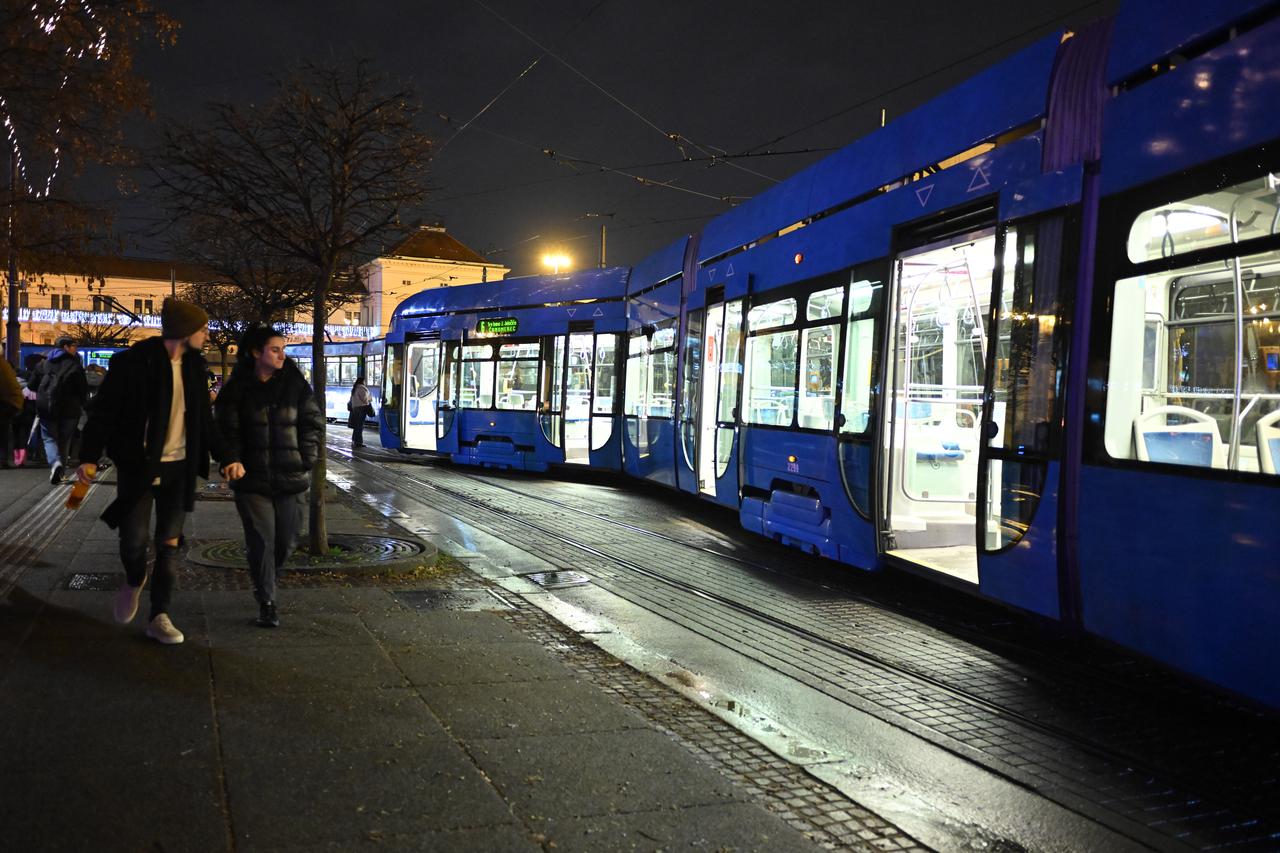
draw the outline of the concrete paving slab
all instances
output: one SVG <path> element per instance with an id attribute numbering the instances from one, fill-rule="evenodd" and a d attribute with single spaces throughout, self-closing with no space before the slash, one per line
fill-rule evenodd
<path id="1" fill-rule="evenodd" d="M 465 741 L 478 738 L 498 738 L 550 734 L 568 734 L 648 728 L 648 723 L 638 714 L 605 694 L 593 685 L 573 680 L 561 680 L 553 682 L 526 682 L 478 684 L 428 685 L 418 688 L 431 708 L 457 737 Z"/>
<path id="2" fill-rule="evenodd" d="M 375 638 L 369 633 L 360 617 L 355 612 L 303 612 L 291 611 L 283 604 L 280 610 L 281 627 L 267 630 L 254 624 L 259 610 L 257 603 L 247 595 L 234 608 L 218 606 L 217 611 L 208 615 L 208 628 L 211 644 L 226 648 L 261 646 L 377 644 Z"/>
<path id="3" fill-rule="evenodd" d="M 729 850 L 772 851 L 814 851 L 816 845 L 781 819 L 753 805 L 725 804 L 567 820 L 549 820 L 543 833 L 559 853 L 612 853 L 616 851 L 700 850 L 722 851 Z"/>
<path id="4" fill-rule="evenodd" d="M 371 834 L 394 835 L 415 834 L 422 831 L 499 826 L 514 823 L 510 810 L 458 745 L 447 741 L 433 739 L 395 749 L 321 754 L 307 752 L 278 755 L 235 754 L 227 756 L 226 775 L 237 851 L 272 850 L 288 845 L 307 846 L 311 841 L 368 842 Z"/>
<path id="5" fill-rule="evenodd" d="M 393 661 L 413 684 L 479 684 L 521 681 L 539 681 L 574 678 L 574 672 L 543 649 L 516 642 L 478 643 L 463 645 L 437 645 L 391 648 L 390 653 Z"/>
<path id="6" fill-rule="evenodd" d="M 388 687 L 404 687 L 408 684 L 381 648 L 374 643 L 348 646 L 301 646 L 267 645 L 212 649 L 216 689 L 226 696 L 318 693 L 339 693 Z"/>
<path id="7" fill-rule="evenodd" d="M 191 758 L 174 758 L 157 767 L 115 766 L 109 762 L 94 765 L 91 773 L 62 767 L 41 771 L 0 775 L 0 826 L 4 826 L 4 848 L 15 851 L 153 851 L 205 853 L 229 848 L 218 773 L 211 764 Z"/>
<path id="8" fill-rule="evenodd" d="M 121 636 L 143 636 L 148 623 L 150 603 L 148 590 L 143 589 L 137 614 L 130 624 L 122 625 L 115 622 L 113 616 L 114 592 L 74 591 L 58 589 L 49 594 L 48 604 L 41 612 L 39 622 L 32 634 L 32 641 L 39 641 L 47 637 L 80 638 L 86 641 L 109 641 Z M 174 594 L 168 610 L 173 623 L 184 635 L 186 644 L 207 646 L 208 640 L 205 619 L 199 597 L 188 594 Z"/>
<path id="9" fill-rule="evenodd" d="M 380 832 L 371 832 L 362 847 L 395 853 L 409 853 L 413 851 L 429 851 L 433 853 L 474 853 L 478 851 L 502 851 L 506 853 L 541 853 L 545 848 L 518 825 L 423 833 L 409 835 L 390 835 Z M 278 848 L 276 853 L 310 853 L 314 851 L 350 851 L 353 847 L 349 841 Z"/>
<path id="10" fill-rule="evenodd" d="M 280 694 L 220 697 L 216 706 L 222 749 L 227 753 L 263 755 L 313 750 L 319 753 L 358 750 L 399 748 L 406 744 L 429 738 L 449 739 L 449 734 L 418 693 L 408 688 L 384 689 L 336 694 Z"/>
<path id="11" fill-rule="evenodd" d="M 522 818 L 538 825 L 552 817 L 565 818 L 726 803 L 740 797 L 730 782 L 705 765 L 665 735 L 652 729 L 575 735 L 555 735 L 470 741 L 468 747 L 480 768 L 492 779 Z"/>
<path id="12" fill-rule="evenodd" d="M 496 614 L 484 612 L 403 611 L 405 612 L 363 613 L 368 629 L 381 641 L 389 646 L 412 646 L 422 644 L 444 644 L 448 645 L 505 642 L 536 644 Z"/>

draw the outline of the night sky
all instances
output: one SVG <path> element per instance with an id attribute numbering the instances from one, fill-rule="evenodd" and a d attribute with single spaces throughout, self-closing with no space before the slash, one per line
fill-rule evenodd
<path id="1" fill-rule="evenodd" d="M 421 0 L 417 2 L 162 2 L 158 5 L 183 24 L 176 48 L 144 48 L 137 67 L 151 82 L 158 122 L 195 116 L 210 101 L 255 102 L 269 98 L 272 76 L 303 60 L 371 58 L 380 71 L 413 83 L 421 99 L 423 128 L 439 141 L 432 174 L 435 193 L 423 216 L 518 275 L 538 271 L 540 254 L 555 246 L 574 256 L 576 266 L 596 264 L 600 222 L 608 224 L 608 263 L 632 264 L 729 208 L 723 198 L 746 199 L 879 125 L 882 107 L 892 119 L 1037 38 L 1112 12 L 1116 2 L 993 0 L 972 3 L 766 2 L 675 2 L 671 0 L 565 0 L 537 4 L 512 0 Z M 165 239 L 151 232 L 160 213 L 142 196 L 122 206 L 119 223 L 131 254 L 165 255 Z M 547 157 L 545 149 L 678 187 L 644 186 L 632 178 L 584 164 L 574 168 Z M 752 151 L 788 153 L 734 160 L 735 165 L 676 162 L 682 158 Z M 457 131 L 507 86 L 508 90 L 462 132 Z M 130 135 L 144 141 L 155 129 L 135 124 Z M 677 146 L 663 134 L 674 131 L 692 142 Z"/>

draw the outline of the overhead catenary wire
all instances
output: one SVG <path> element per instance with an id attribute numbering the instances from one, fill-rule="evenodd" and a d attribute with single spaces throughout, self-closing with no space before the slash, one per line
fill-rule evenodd
<path id="1" fill-rule="evenodd" d="M 885 97 L 910 87 L 931 77 L 956 67 L 1035 32 L 1093 7 L 1106 4 L 1112 0 L 1091 0 L 1074 9 L 1038 23 L 941 66 L 935 68 L 894 86 L 863 98 L 835 112 L 749 148 L 746 152 L 753 152 L 763 147 L 769 146 L 826 123 Z"/>
<path id="2" fill-rule="evenodd" d="M 543 55 L 537 57 L 531 62 L 512 80 L 495 95 L 474 115 L 465 122 L 447 139 L 440 145 L 436 152 L 437 155 L 445 150 L 451 142 L 464 132 L 512 88 L 533 70 L 547 54 L 544 51 Z M 600 0 L 563 33 L 562 38 L 569 35 L 575 30 L 609 0 Z"/>
<path id="3" fill-rule="evenodd" d="M 681 134 L 672 132 L 663 128 L 602 86 L 585 73 L 543 44 L 530 34 L 481 0 L 472 0 L 472 2 L 484 9 L 508 27 L 543 51 L 545 55 L 555 60 L 626 111 L 673 143 L 679 148 L 682 140 L 697 148 L 705 154 L 727 153 L 726 149 L 703 145 Z M 732 161 L 724 161 L 727 165 L 772 183 L 779 183 L 779 179 L 745 167 Z"/>

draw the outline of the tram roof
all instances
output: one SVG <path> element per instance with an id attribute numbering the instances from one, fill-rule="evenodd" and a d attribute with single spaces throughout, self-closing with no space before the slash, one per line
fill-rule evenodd
<path id="1" fill-rule="evenodd" d="M 392 317 L 393 325 L 398 319 L 457 312 L 534 306 L 594 299 L 620 299 L 625 296 L 630 267 L 612 267 L 604 269 L 583 270 L 559 275 L 544 274 L 506 278 L 500 281 L 429 289 L 410 296 L 398 305 Z"/>
<path id="2" fill-rule="evenodd" d="M 1108 84 L 1113 85 L 1142 72 L 1154 64 L 1240 23 L 1254 14 L 1273 4 L 1274 0 L 1217 0 L 1209 4 L 1201 0 L 1127 0 L 1116 17 L 1107 71 Z"/>

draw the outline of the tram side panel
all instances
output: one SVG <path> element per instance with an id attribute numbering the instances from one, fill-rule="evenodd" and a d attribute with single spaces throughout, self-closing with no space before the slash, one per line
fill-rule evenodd
<path id="1" fill-rule="evenodd" d="M 1089 631 L 1269 705 L 1280 707 L 1280 671 L 1273 660 L 1280 641 L 1275 615 L 1280 609 L 1280 491 L 1280 194 L 1280 21 L 1272 20 L 1117 97 L 1109 107 L 1103 153 L 1103 201 L 1092 323 L 1085 468 L 1082 474 L 1079 587 L 1084 625 Z"/>

